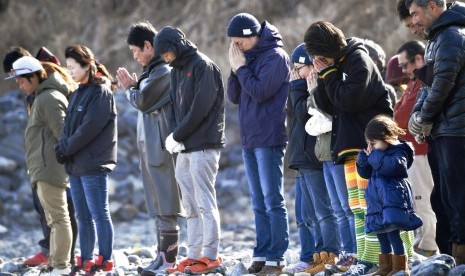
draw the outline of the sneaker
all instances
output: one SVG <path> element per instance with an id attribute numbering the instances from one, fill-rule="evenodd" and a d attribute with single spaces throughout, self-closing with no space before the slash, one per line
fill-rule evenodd
<path id="1" fill-rule="evenodd" d="M 299 272 L 301 272 L 307 269 L 310 265 L 310 263 L 301 261 L 298 261 L 300 262 L 284 267 L 281 272 L 293 274 Z"/>
<path id="2" fill-rule="evenodd" d="M 51 267 L 51 268 L 42 273 L 42 272 L 38 275 L 43 276 L 54 276 L 69 275 L 71 272 L 71 268 L 58 269 L 56 268 Z"/>
<path id="3" fill-rule="evenodd" d="M 204 257 L 202 257 L 199 261 L 198 263 L 185 267 L 184 273 L 187 274 L 207 274 L 212 272 L 216 272 L 218 268 L 222 265 L 222 258 L 220 257 L 215 260 L 212 260 L 208 258 Z"/>
<path id="4" fill-rule="evenodd" d="M 192 266 L 200 262 L 197 260 L 192 259 L 188 258 L 184 258 L 186 259 L 181 260 L 178 264 L 173 267 L 169 268 L 168 268 L 164 271 L 168 274 L 183 273 L 184 273 L 185 268 L 189 266 Z"/>
<path id="5" fill-rule="evenodd" d="M 328 266 L 327 265 L 325 271 L 327 276 L 335 273 L 339 273 L 348 271 L 350 267 L 357 263 L 357 260 L 355 256 L 351 254 L 351 255 L 342 254 L 340 257 L 339 261 L 334 265 Z"/>
<path id="6" fill-rule="evenodd" d="M 70 276 L 74 276 L 79 274 L 81 272 L 88 272 L 94 265 L 95 264 L 93 260 L 84 260 L 84 262 L 80 256 L 76 256 L 75 260 L 75 264 L 76 265 L 72 266 L 71 271 L 69 274 Z"/>
<path id="7" fill-rule="evenodd" d="M 266 262 L 264 261 L 253 261 L 251 265 L 247 270 L 249 274 L 255 274 L 261 271 L 265 265 Z"/>
<path id="8" fill-rule="evenodd" d="M 103 271 L 105 272 L 112 271 L 114 266 L 112 261 L 110 260 L 103 260 L 103 256 L 99 255 L 95 261 L 95 263 L 85 275 L 88 276 L 92 276 L 98 273 Z"/>
<path id="9" fill-rule="evenodd" d="M 305 272 L 314 275 L 325 270 L 327 265 L 335 265 L 337 261 L 337 255 L 331 252 L 329 254 L 325 251 L 321 251 L 318 255 L 318 253 L 314 253 L 314 263 L 313 267 L 310 267 L 305 270 Z"/>
<path id="10" fill-rule="evenodd" d="M 30 257 L 24 261 L 24 265 L 31 266 L 36 266 L 49 263 L 48 262 L 48 257 L 44 254 L 40 252 Z"/>
<path id="11" fill-rule="evenodd" d="M 375 264 L 373 264 L 361 261 L 357 261 L 357 263 L 356 264 L 351 266 L 345 273 L 341 274 L 343 276 L 356 276 L 368 274 L 376 272 L 378 270 L 378 266 Z"/>
<path id="12" fill-rule="evenodd" d="M 282 274 L 282 271 L 284 267 L 284 265 L 273 266 L 269 265 L 264 265 L 261 271 L 255 274 L 255 275 L 260 276 L 274 275 L 278 275 Z"/>
<path id="13" fill-rule="evenodd" d="M 175 262 L 170 263 L 166 261 L 165 255 L 164 252 L 160 252 L 157 256 L 157 258 L 152 261 L 148 266 L 144 268 L 142 267 L 138 267 L 137 270 L 138 273 L 144 276 L 153 276 L 157 275 L 157 273 L 167 269 L 168 268 L 173 268 L 175 264 Z"/>

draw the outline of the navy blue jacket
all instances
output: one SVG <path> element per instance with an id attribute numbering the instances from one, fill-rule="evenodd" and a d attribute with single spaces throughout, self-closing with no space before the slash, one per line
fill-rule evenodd
<path id="1" fill-rule="evenodd" d="M 361 177 L 369 179 L 368 185 L 365 196 L 367 207 L 367 214 L 365 218 L 365 229 L 366 233 L 384 233 L 399 229 L 404 230 L 414 230 L 422 225 L 421 219 L 414 213 L 413 208 L 412 193 L 409 181 L 407 179 L 407 169 L 413 164 L 414 153 L 412 145 L 402 141 L 397 145 L 391 145 L 384 151 L 374 149 L 368 157 L 363 150 L 359 152 L 357 160 L 357 171 Z"/>
<path id="2" fill-rule="evenodd" d="M 239 104 L 239 116 L 242 144 L 244 148 L 253 148 L 277 146 L 285 146 L 287 141 L 285 125 L 285 119 L 286 115 L 285 110 L 287 95 L 289 89 L 290 67 L 290 61 L 288 55 L 282 48 L 282 38 L 277 29 L 266 21 L 262 23 L 262 28 L 257 45 L 252 49 L 245 53 L 246 61 L 246 65 L 241 67 L 237 70 L 236 74 L 232 73 L 228 80 L 228 96 L 232 103 Z"/>
<path id="3" fill-rule="evenodd" d="M 289 143 L 287 149 L 289 168 L 297 170 L 300 169 L 307 169 L 322 170 L 322 164 L 315 155 L 315 150 L 316 136 L 309 135 L 305 130 L 305 125 L 310 117 L 307 106 L 307 99 L 309 95 L 307 88 L 307 84 L 305 79 L 298 79 L 290 82 L 291 87 L 289 95 L 290 101 L 288 101 L 288 114 L 290 115 L 289 132 Z"/>
<path id="4" fill-rule="evenodd" d="M 314 95 L 316 103 L 319 109 L 332 116 L 332 125 L 331 152 L 332 158 L 335 163 L 340 163 L 344 162 L 346 156 L 357 155 L 360 150 L 366 146 L 364 134 L 366 126 L 371 119 L 377 115 L 382 114 L 393 116 L 393 111 L 389 96 L 389 89 L 384 82 L 379 72 L 364 46 L 362 41 L 356 38 L 349 38 L 344 52 L 344 56 L 336 64 L 320 72 L 320 77 L 318 81 L 318 86 Z"/>
<path id="5" fill-rule="evenodd" d="M 65 163 L 65 168 L 68 174 L 72 176 L 80 176 L 93 174 L 97 172 L 107 172 L 111 171 L 115 168 L 117 159 L 117 112 L 113 94 L 106 85 L 97 85 L 81 84 L 77 90 L 71 94 L 71 99 L 69 104 L 59 145 L 63 154 L 68 157 Z"/>

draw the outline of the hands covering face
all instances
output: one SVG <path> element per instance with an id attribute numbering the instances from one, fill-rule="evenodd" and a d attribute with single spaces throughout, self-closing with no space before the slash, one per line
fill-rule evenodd
<path id="1" fill-rule="evenodd" d="M 232 42 L 231 42 L 229 50 L 229 59 L 230 65 L 234 73 L 242 66 L 244 66 L 246 63 L 246 59 L 244 55 L 241 50 L 237 47 L 237 45 Z"/>

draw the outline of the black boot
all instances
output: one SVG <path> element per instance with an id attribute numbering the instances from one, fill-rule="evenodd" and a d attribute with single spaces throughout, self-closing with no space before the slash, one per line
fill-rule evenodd
<path id="1" fill-rule="evenodd" d="M 170 230 L 166 231 L 160 231 L 160 243 L 159 241 L 160 249 L 159 247 L 160 252 L 164 252 L 165 253 L 166 261 L 170 263 L 172 263 L 176 262 L 176 258 L 178 253 L 178 238 L 179 234 L 178 230 Z"/>

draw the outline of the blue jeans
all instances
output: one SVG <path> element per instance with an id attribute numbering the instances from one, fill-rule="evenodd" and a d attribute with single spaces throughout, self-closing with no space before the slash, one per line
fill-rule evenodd
<path id="1" fill-rule="evenodd" d="M 356 253 L 356 243 L 355 230 L 354 215 L 349 205 L 347 185 L 345 179 L 344 165 L 336 165 L 331 161 L 325 161 L 323 164 L 323 171 L 327 189 L 331 203 L 332 208 L 336 217 L 340 240 L 342 243 L 342 250 L 348 253 Z"/>
<path id="2" fill-rule="evenodd" d="M 339 253 L 340 247 L 339 234 L 337 228 L 336 218 L 334 215 L 324 179 L 324 175 L 322 170 L 316 170 L 300 169 L 299 172 L 302 182 L 302 190 L 305 202 L 312 202 L 317 220 L 317 224 L 319 227 L 321 232 L 323 243 L 321 251 L 331 252 L 337 254 Z M 310 221 L 308 222 L 313 224 L 315 223 Z"/>
<path id="3" fill-rule="evenodd" d="M 295 180 L 295 209 L 296 221 L 298 229 L 301 249 L 300 254 L 300 261 L 309 263 L 309 262 L 313 261 L 313 253 L 320 252 L 315 250 L 317 242 L 320 246 L 319 250 L 321 250 L 322 241 L 321 238 L 321 232 L 319 231 L 319 227 L 316 227 L 317 230 L 316 235 L 313 234 L 314 230 L 310 228 L 306 221 L 308 217 L 306 204 L 311 205 L 311 209 L 313 210 L 313 206 L 311 202 L 306 202 L 303 198 L 301 186 L 301 177 L 298 173 Z M 313 211 L 312 216 L 312 220 L 316 221 L 316 217 L 314 211 Z"/>
<path id="4" fill-rule="evenodd" d="M 103 256 L 104 261 L 111 259 L 113 244 L 113 227 L 110 215 L 108 197 L 107 174 L 102 172 L 93 175 L 79 176 L 70 176 L 71 192 L 76 215 L 78 222 L 78 229 L 82 260 L 92 260 L 94 247 L 96 239 L 96 229 L 98 239 L 99 255 Z"/>
<path id="5" fill-rule="evenodd" d="M 253 257 L 261 258 L 265 257 L 267 261 L 283 261 L 285 252 L 289 244 L 289 233 L 287 209 L 285 203 L 283 187 L 283 176 L 284 146 L 276 147 L 243 149 L 243 156 L 253 209 L 255 216 L 256 238 L 256 245 L 254 249 Z"/>

